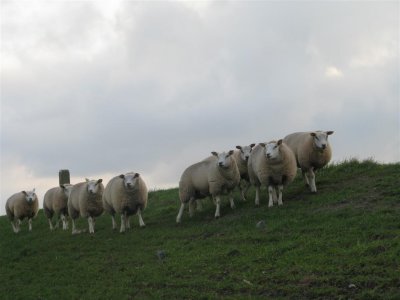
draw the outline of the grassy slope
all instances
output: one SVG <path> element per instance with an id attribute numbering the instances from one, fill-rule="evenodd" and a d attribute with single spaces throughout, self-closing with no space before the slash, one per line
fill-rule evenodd
<path id="1" fill-rule="evenodd" d="M 213 220 L 214 206 L 205 200 L 203 212 L 198 213 L 190 220 L 186 211 L 180 226 L 175 225 L 175 218 L 178 211 L 178 189 L 150 192 L 149 204 L 143 215 L 147 227 L 139 230 L 136 216 L 133 223 L 134 228 L 125 234 L 111 231 L 111 220 L 107 215 L 97 219 L 95 235 L 82 234 L 75 236 L 63 231 L 50 232 L 42 210 L 33 224 L 33 232 L 28 233 L 26 220 L 19 234 L 15 236 L 6 217 L 0 217 L 0 299 L 56 299 L 145 299 L 162 298 L 166 299 L 263 298 L 281 298 L 304 299 L 315 298 L 400 299 L 400 164 L 380 165 L 370 161 L 349 161 L 323 170 L 317 176 L 318 194 L 313 195 L 306 191 L 299 176 L 284 192 L 284 206 L 268 208 L 264 189 L 260 208 L 254 208 L 254 189 L 249 190 L 248 202 L 236 201 L 237 209 L 232 212 L 226 200 L 221 210 L 222 218 Z M 162 261 L 156 257 L 157 250 L 165 250 L 166 258 Z M 256 223 L 265 219 L 265 229 L 256 229 Z M 79 227 L 88 226 L 82 219 Z"/>

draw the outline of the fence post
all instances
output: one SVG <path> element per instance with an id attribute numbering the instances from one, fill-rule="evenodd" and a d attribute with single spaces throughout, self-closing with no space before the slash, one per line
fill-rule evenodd
<path id="1" fill-rule="evenodd" d="M 68 169 L 64 169 L 66 170 L 60 170 L 59 173 L 59 185 L 66 184 L 70 184 L 70 174 Z"/>

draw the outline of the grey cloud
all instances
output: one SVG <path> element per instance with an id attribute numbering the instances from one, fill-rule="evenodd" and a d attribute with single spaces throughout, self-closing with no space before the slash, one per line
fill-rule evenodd
<path id="1" fill-rule="evenodd" d="M 4 72 L 1 82 L 2 114 L 1 144 L 2 160 L 12 157 L 34 171 L 37 176 L 55 176 L 60 168 L 69 168 L 75 176 L 106 173 L 117 173 L 133 170 L 160 180 L 151 184 L 178 183 L 180 174 L 186 166 L 209 155 L 212 150 L 220 151 L 231 149 L 238 144 L 247 144 L 282 137 L 291 131 L 320 129 L 337 131 L 332 138 L 335 159 L 357 155 L 375 156 L 383 160 L 399 160 L 399 152 L 389 146 L 383 153 L 380 145 L 391 139 L 395 146 L 399 144 L 398 109 L 398 70 L 395 63 L 399 59 L 397 51 L 391 52 L 396 38 L 397 14 L 389 3 L 373 3 L 212 2 L 201 14 L 177 2 L 125 2 L 112 21 L 105 19 L 92 1 L 81 4 L 64 4 L 67 13 L 65 17 L 60 13 L 37 22 L 30 20 L 27 24 L 37 29 L 25 31 L 32 35 L 32 56 L 10 33 L 25 34 L 17 21 L 7 28 L 7 34 L 3 38 L 25 63 L 24 68 Z M 379 64 L 366 67 L 350 65 L 355 56 L 369 55 L 377 45 L 390 52 Z M 339 78 L 327 78 L 324 73 L 329 65 L 338 68 L 344 75 Z M 44 50 L 52 56 L 47 60 L 35 52 Z M 43 27 L 49 19 L 54 21 L 55 28 Z M 368 135 L 358 135 L 362 129 L 368 129 Z M 101 44 L 97 50 L 92 47 L 97 41 Z"/>

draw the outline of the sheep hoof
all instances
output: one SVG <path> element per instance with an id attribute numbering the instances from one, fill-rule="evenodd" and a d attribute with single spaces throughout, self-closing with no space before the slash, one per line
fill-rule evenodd
<path id="1" fill-rule="evenodd" d="M 145 228 L 147 226 L 144 224 L 139 226 L 141 227 L 139 228 Z"/>
<path id="2" fill-rule="evenodd" d="M 215 219 L 219 219 L 220 217 L 221 216 L 217 215 L 216 214 Z"/>

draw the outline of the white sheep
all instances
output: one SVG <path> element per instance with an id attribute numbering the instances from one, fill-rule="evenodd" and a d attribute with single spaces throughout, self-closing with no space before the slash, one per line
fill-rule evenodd
<path id="1" fill-rule="evenodd" d="M 104 189 L 104 187 L 102 183 L 102 179 L 94 180 L 86 179 L 86 182 L 76 183 L 72 188 L 68 200 L 68 212 L 70 217 L 72 221 L 72 234 L 76 234 L 82 232 L 76 229 L 75 220 L 80 216 L 88 219 L 89 229 L 89 233 L 94 233 L 95 222 L 95 218 L 99 216 L 103 213 L 102 197 Z"/>
<path id="2" fill-rule="evenodd" d="M 55 228 L 58 228 L 60 220 L 61 219 L 63 226 L 63 230 L 68 230 L 68 222 L 67 218 L 68 214 L 68 208 L 67 203 L 69 194 L 72 189 L 72 184 L 65 184 L 50 189 L 45 193 L 43 201 L 43 209 L 44 213 L 48 220 L 51 231 Z M 56 215 L 56 222 L 54 227 L 52 223 L 52 219 L 54 214 Z"/>
<path id="3" fill-rule="evenodd" d="M 112 220 L 112 228 L 116 230 L 115 213 L 121 214 L 121 224 L 120 231 L 121 233 L 125 232 L 126 228 L 130 228 L 129 217 L 136 213 L 138 216 L 140 227 L 144 227 L 145 225 L 140 212 L 143 211 L 147 205 L 148 191 L 145 183 L 139 173 L 129 172 L 131 173 L 122 174 L 111 179 L 106 186 L 102 198 L 104 210 L 111 214 Z"/>
<path id="4" fill-rule="evenodd" d="M 250 156 L 248 164 L 250 181 L 256 188 L 255 203 L 258 207 L 259 203 L 260 186 L 264 185 L 268 187 L 269 199 L 269 207 L 273 206 L 273 203 L 277 201 L 279 205 L 283 205 L 282 196 L 283 187 L 292 182 L 296 175 L 296 161 L 293 153 L 288 146 L 283 143 L 282 140 L 265 143 L 260 143 L 254 148 Z M 277 200 L 276 192 L 277 188 L 279 193 L 279 197 Z"/>
<path id="5" fill-rule="evenodd" d="M 20 231 L 20 226 L 21 222 L 24 218 L 28 218 L 29 231 L 32 231 L 32 219 L 37 216 L 38 210 L 38 198 L 35 192 L 35 188 L 31 191 L 24 191 L 14 194 L 7 200 L 5 205 L 6 213 L 11 223 L 14 232 L 17 233 Z"/>
<path id="6" fill-rule="evenodd" d="M 224 194 L 229 194 L 229 197 L 231 208 L 235 208 L 235 206 L 232 195 L 232 191 L 240 183 L 240 174 L 235 160 L 232 156 L 234 151 L 232 150 L 227 153 L 225 152 L 220 153 L 212 152 L 212 156 L 202 161 L 188 167 L 182 174 L 179 184 L 179 194 L 181 205 L 176 221 L 179 224 L 186 204 L 189 202 L 189 206 L 190 216 L 193 213 L 192 206 L 196 200 L 211 196 L 216 205 L 215 218 L 220 218 L 220 196 Z"/>
<path id="7" fill-rule="evenodd" d="M 243 201 L 246 201 L 246 194 L 248 189 L 250 185 L 250 181 L 248 173 L 248 160 L 253 147 L 256 145 L 254 143 L 247 146 L 236 146 L 237 150 L 234 151 L 233 157 L 235 158 L 239 171 L 241 179 L 239 184 L 239 188 L 241 193 L 241 197 Z"/>
<path id="8" fill-rule="evenodd" d="M 298 167 L 301 168 L 303 178 L 304 178 L 306 185 L 310 187 L 312 193 L 316 193 L 317 191 L 315 180 L 315 172 L 329 163 L 332 155 L 332 150 L 327 137 L 335 132 L 333 131 L 315 131 L 313 132 L 298 132 L 287 135 L 284 139 L 284 142 L 291 148 L 295 155 Z"/>

